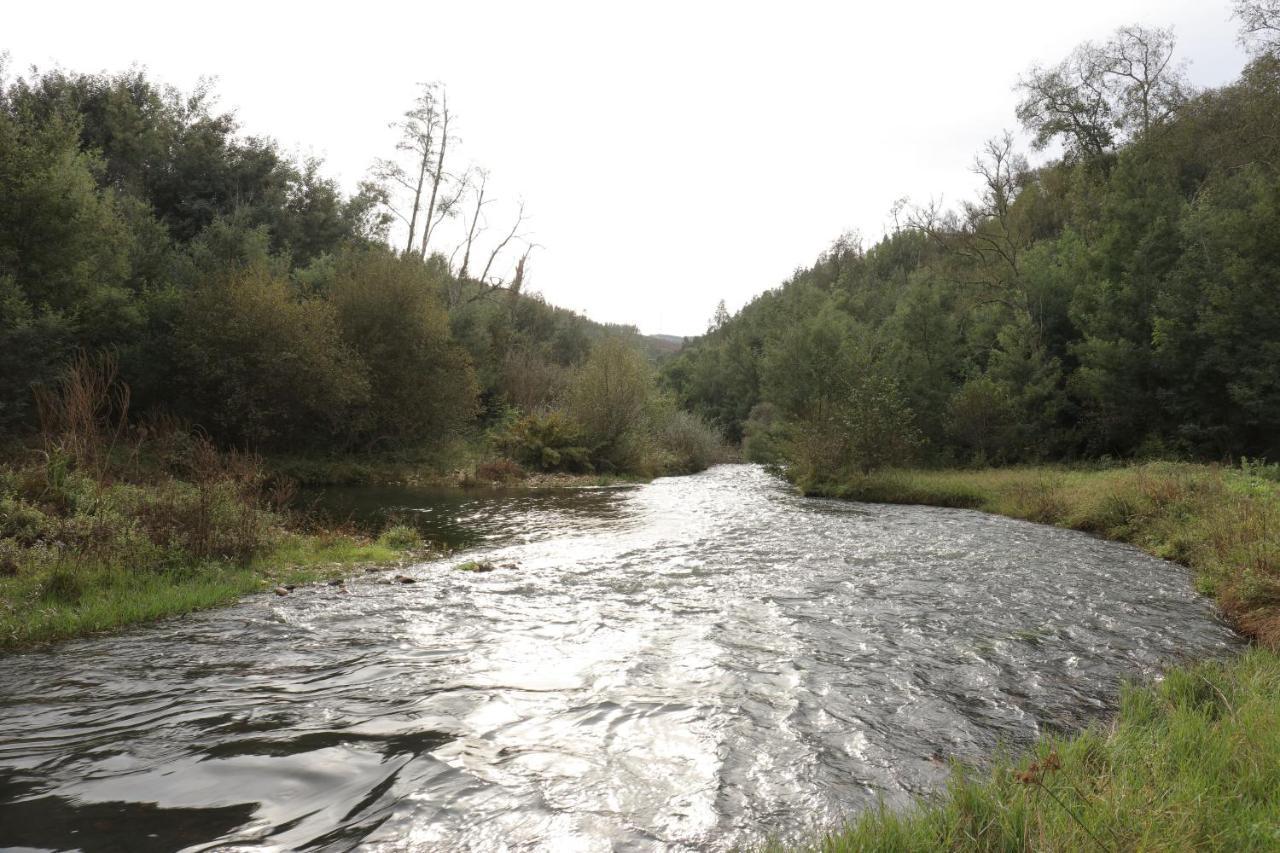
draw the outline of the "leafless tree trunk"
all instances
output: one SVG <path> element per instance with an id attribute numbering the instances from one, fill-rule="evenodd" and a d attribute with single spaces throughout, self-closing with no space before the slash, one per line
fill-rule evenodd
<path id="1" fill-rule="evenodd" d="M 489 282 L 489 273 L 497 257 L 515 237 L 525 218 L 525 206 L 521 201 L 516 220 L 508 234 L 498 243 L 490 253 L 484 269 L 479 278 L 480 282 L 485 283 Z"/>
<path id="2" fill-rule="evenodd" d="M 448 206 L 441 210 L 437 210 L 437 201 L 441 184 L 445 176 L 444 167 L 445 156 L 449 141 L 449 130 L 450 114 L 447 103 L 447 93 L 442 91 L 440 117 L 440 136 L 437 159 L 433 173 L 430 197 L 426 210 L 426 217 L 419 254 L 420 258 L 425 259 L 430 238 L 435 226 L 448 211 Z"/>
<path id="3" fill-rule="evenodd" d="M 465 240 L 463 259 L 457 274 L 458 280 L 465 280 L 468 274 L 471 253 L 475 238 L 479 232 L 477 230 L 484 206 L 487 202 L 485 197 L 488 173 L 482 169 L 478 169 L 479 182 L 476 188 L 476 202 Z"/>

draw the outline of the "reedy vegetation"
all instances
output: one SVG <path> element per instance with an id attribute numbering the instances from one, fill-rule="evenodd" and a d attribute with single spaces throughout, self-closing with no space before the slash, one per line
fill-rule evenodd
<path id="1" fill-rule="evenodd" d="M 57 389 L 43 396 L 44 429 L 41 447 L 16 454 L 13 463 L 0 465 L 0 649 L 104 629 L 223 603 L 275 583 L 330 577 L 349 564 L 390 561 L 419 544 L 394 529 L 375 542 L 343 530 L 316 530 L 289 512 L 290 484 L 269 474 L 256 454 L 220 450 L 206 436 L 181 429 L 171 418 L 129 422 L 127 388 L 116 378 L 113 360 L 80 357 L 71 364 Z"/>

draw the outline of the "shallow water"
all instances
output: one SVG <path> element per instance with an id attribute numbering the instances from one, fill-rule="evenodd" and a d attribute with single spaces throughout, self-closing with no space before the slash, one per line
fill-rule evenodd
<path id="1" fill-rule="evenodd" d="M 0 845 L 135 851 L 180 849 L 593 850 L 724 849 L 773 836 L 800 837 L 883 800 L 893 805 L 944 783 L 950 757 L 979 761 L 997 745 L 1022 746 L 1043 730 L 1078 726 L 1110 706 L 1122 679 L 1149 676 L 1168 661 L 1229 653 L 1238 643 L 1178 567 L 1085 535 L 961 510 L 877 506 L 801 498 L 754 466 L 721 466 L 703 474 L 638 487 L 545 495 L 482 495 L 417 509 L 467 534 L 477 556 L 500 565 L 488 574 L 456 571 L 459 558 L 416 566 L 414 585 L 388 585 L 386 573 L 362 576 L 341 589 L 321 585 L 124 633 L 0 659 Z M 379 499 L 411 507 L 421 494 Z"/>

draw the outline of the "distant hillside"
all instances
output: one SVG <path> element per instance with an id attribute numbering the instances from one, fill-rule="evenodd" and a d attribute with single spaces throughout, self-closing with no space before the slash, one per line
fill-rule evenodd
<path id="1" fill-rule="evenodd" d="M 683 349 L 685 338 L 679 336 L 660 334 L 641 336 L 644 347 L 651 357 L 658 359 L 677 354 Z"/>

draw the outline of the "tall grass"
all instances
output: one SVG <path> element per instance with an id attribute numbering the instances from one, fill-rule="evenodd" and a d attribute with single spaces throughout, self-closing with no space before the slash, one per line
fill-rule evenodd
<path id="1" fill-rule="evenodd" d="M 80 357 L 71 364 L 57 389 L 40 396 L 44 428 L 39 445 L 14 464 L 0 467 L 0 648 L 105 629 L 227 602 L 286 575 L 292 579 L 326 573 L 342 563 L 390 560 L 406 546 L 401 537 L 375 543 L 348 534 L 298 533 L 297 522 L 284 508 L 291 495 L 291 484 L 269 475 L 257 455 L 219 449 L 208 438 L 160 420 L 141 425 L 128 422 L 129 389 L 116 379 L 113 359 Z"/>

